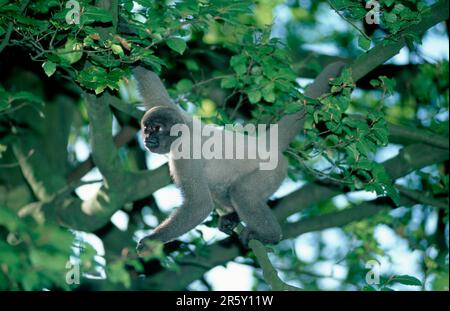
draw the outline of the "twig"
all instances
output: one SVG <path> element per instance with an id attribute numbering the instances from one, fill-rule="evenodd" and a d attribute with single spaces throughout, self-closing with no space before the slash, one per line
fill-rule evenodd
<path id="1" fill-rule="evenodd" d="M 328 0 L 327 2 L 330 6 L 336 13 L 353 27 L 362 35 L 368 40 L 371 41 L 371 38 L 366 34 L 350 20 L 343 15 L 331 2 L 331 1 Z"/>
<path id="2" fill-rule="evenodd" d="M 263 271 L 263 276 L 266 282 L 271 286 L 273 290 L 282 291 L 299 291 L 303 289 L 284 283 L 281 279 L 280 279 L 277 272 L 271 263 L 269 257 L 268 259 L 267 251 L 263 244 L 259 241 L 254 239 L 249 242 L 249 246 L 253 251 L 258 260 L 259 264 Z"/>
<path id="3" fill-rule="evenodd" d="M 0 53 L 2 52 L 5 47 L 9 44 L 9 42 L 13 29 L 13 21 L 10 21 L 8 25 L 6 33 L 4 38 L 0 45 Z M 20 8 L 20 12 L 23 12 L 27 6 L 29 4 L 30 0 L 25 0 L 22 4 Z"/>
<path id="4" fill-rule="evenodd" d="M 192 88 L 196 88 L 205 84 L 207 84 L 216 80 L 219 80 L 227 77 L 234 76 L 233 74 L 225 74 L 227 75 L 222 75 L 210 78 L 206 80 L 200 81 L 192 85 Z"/>

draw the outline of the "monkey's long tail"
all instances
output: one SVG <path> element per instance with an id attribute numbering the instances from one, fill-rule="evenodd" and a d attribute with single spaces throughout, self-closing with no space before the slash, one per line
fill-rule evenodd
<path id="1" fill-rule="evenodd" d="M 286 150 L 290 143 L 300 132 L 303 128 L 306 110 L 302 109 L 295 113 L 284 116 L 278 123 L 278 142 L 279 150 L 283 151 Z M 346 64 L 343 62 L 335 62 L 328 65 L 305 90 L 304 95 L 311 98 L 316 98 L 329 91 L 329 80 L 339 75 L 342 69 Z"/>
<path id="2" fill-rule="evenodd" d="M 144 103 L 147 109 L 157 106 L 166 106 L 171 108 L 175 107 L 159 77 L 153 72 L 141 66 L 136 66 L 132 71 L 133 74 L 138 83 L 138 89 L 140 93 L 144 100 Z"/>

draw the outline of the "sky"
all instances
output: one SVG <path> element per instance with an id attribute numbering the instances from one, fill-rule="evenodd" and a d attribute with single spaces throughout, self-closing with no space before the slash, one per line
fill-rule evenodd
<path id="1" fill-rule="evenodd" d="M 376 258 L 381 264 L 381 272 L 389 274 L 406 274 L 415 276 L 422 279 L 419 267 L 419 263 L 421 256 L 418 252 L 409 250 L 407 241 L 397 236 L 393 230 L 385 225 L 381 224 L 376 227 L 375 237 L 382 247 L 393 260 L 392 264 L 382 257 Z M 319 254 L 319 249 L 317 243 L 317 234 L 321 236 L 327 248 L 327 252 L 342 252 L 350 243 L 340 229 L 332 228 L 319 232 L 314 232 L 303 234 L 294 240 L 293 247 L 299 259 L 312 263 L 316 261 Z M 253 268 L 246 265 L 230 261 L 225 267 L 221 266 L 216 267 L 207 272 L 205 277 L 214 290 L 251 290 L 253 285 Z M 334 290 L 340 284 L 339 279 L 344 279 L 348 271 L 344 265 L 329 260 L 317 262 L 313 266 L 313 271 L 321 275 L 331 276 L 320 280 L 320 287 L 325 290 Z M 427 60 L 431 62 L 449 58 L 449 44 L 447 36 L 440 36 L 430 29 L 424 39 L 421 51 Z M 154 196 L 159 207 L 164 211 L 170 211 L 181 204 L 181 194 L 175 186 L 171 185 L 155 191 Z M 323 27 L 324 31 L 332 29 L 344 29 L 350 27 L 336 13 L 326 9 L 318 21 L 325 21 L 318 27 Z M 283 36 L 283 25 L 290 17 L 289 9 L 284 5 L 278 5 L 274 11 L 274 35 Z M 350 194 L 337 196 L 333 200 L 337 207 L 345 207 L 349 201 L 368 200 L 373 199 L 376 195 L 362 191 L 358 191 Z M 88 199 L 95 195 L 101 184 L 95 183 L 82 186 L 75 190 L 82 200 Z M 89 145 L 79 138 L 74 145 L 77 161 L 84 161 L 90 154 Z M 197 229 L 201 230 L 207 242 L 213 242 L 218 239 L 224 239 L 226 235 L 215 229 L 200 225 Z M 400 148 L 395 145 L 390 145 L 385 148 L 381 149 L 376 156 L 376 161 L 382 162 L 397 155 Z M 300 188 L 303 184 L 286 180 L 273 197 L 281 197 Z M 151 154 L 147 153 L 147 163 L 149 168 L 153 169 L 167 162 L 167 158 L 162 155 Z M 80 233 L 86 240 L 96 248 L 100 256 L 105 253 L 100 239 L 91 234 Z M 120 229 L 125 230 L 127 221 L 126 213 L 119 211 L 112 218 L 113 223 Z M 388 63 L 405 64 L 409 62 L 408 50 L 405 48 Z M 310 48 L 318 52 L 331 55 L 336 54 L 336 48 L 331 45 L 318 45 Z M 97 180 L 102 177 L 96 168 L 83 177 L 82 181 Z M 428 230 L 433 231 L 437 224 L 437 216 L 429 217 Z M 146 214 L 144 219 L 148 225 L 155 226 L 157 221 L 153 216 Z M 419 289 L 410 286 L 394 285 L 394 289 L 405 290 Z M 413 214 L 418 220 L 422 216 L 420 208 L 413 208 Z M 203 288 L 201 282 L 195 282 L 189 287 L 194 290 Z M 186 239 L 195 232 L 184 235 L 181 239 Z M 300 79 L 301 83 L 310 82 L 306 79 Z M 145 232 L 140 232 L 137 237 L 143 236 Z M 402 212 L 400 207 L 396 213 Z M 118 130 L 117 124 L 113 127 Z"/>

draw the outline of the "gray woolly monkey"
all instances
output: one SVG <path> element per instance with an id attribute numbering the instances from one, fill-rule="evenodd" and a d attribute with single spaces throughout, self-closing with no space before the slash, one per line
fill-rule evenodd
<path id="1" fill-rule="evenodd" d="M 156 74 L 142 67 L 136 67 L 133 72 L 145 104 L 148 109 L 141 121 L 142 131 L 145 145 L 152 153 L 169 154 L 169 164 L 171 175 L 183 194 L 183 204 L 149 234 L 138 242 L 138 251 L 143 252 L 145 248 L 145 240 L 156 240 L 166 243 L 193 229 L 207 217 L 216 205 L 227 214 L 219 219 L 219 229 L 229 235 L 241 220 L 245 226 L 239 237 L 245 246 L 253 238 L 265 243 L 278 243 L 282 236 L 281 228 L 277 220 L 266 203 L 268 199 L 279 187 L 287 173 L 287 161 L 282 153 L 303 127 L 304 110 L 285 116 L 278 122 L 278 146 L 276 152 L 279 160 L 274 168 L 269 170 L 261 170 L 260 165 L 264 160 L 258 154 L 255 158 L 231 159 L 181 158 L 173 156 L 183 139 L 192 140 L 194 121 L 192 117 L 172 102 L 164 86 Z M 329 79 L 339 75 L 344 63 L 333 63 L 326 68 L 305 91 L 306 96 L 315 98 L 328 91 Z M 191 134 L 171 135 L 171 129 L 177 125 L 189 129 Z M 245 135 L 246 142 L 260 139 L 253 136 Z M 192 156 L 194 146 L 191 142 L 189 152 Z M 206 142 L 202 138 L 200 146 Z M 218 128 L 212 131 L 224 131 Z"/>

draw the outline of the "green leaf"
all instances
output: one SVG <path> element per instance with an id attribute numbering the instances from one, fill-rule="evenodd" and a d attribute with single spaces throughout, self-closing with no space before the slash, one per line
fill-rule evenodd
<path id="1" fill-rule="evenodd" d="M 3 206 L 0 206 L 0 226 L 1 226 L 5 227 L 8 231 L 13 232 L 14 232 L 20 229 L 24 226 L 21 219 L 11 210 Z"/>
<path id="2" fill-rule="evenodd" d="M 34 268 L 38 270 L 43 270 L 47 272 L 57 272 L 62 271 L 65 267 L 68 257 L 61 253 L 50 252 L 36 248 L 31 250 L 30 255 L 30 260 Z"/>
<path id="3" fill-rule="evenodd" d="M 276 98 L 275 93 L 271 92 L 272 93 L 267 93 L 264 95 L 264 99 L 268 102 L 272 102 L 271 103 L 275 102 Z"/>
<path id="4" fill-rule="evenodd" d="M 36 273 L 25 273 L 22 279 L 22 285 L 25 291 L 31 291 L 37 289 L 40 282 L 39 279 L 39 275 Z"/>
<path id="5" fill-rule="evenodd" d="M 80 16 L 80 23 L 83 24 L 88 24 L 96 22 L 101 22 L 105 23 L 113 21 L 112 20 L 112 16 L 110 12 L 101 8 L 93 6 L 86 6 L 84 11 Z"/>
<path id="6" fill-rule="evenodd" d="M 101 93 L 107 86 L 107 73 L 105 69 L 101 67 L 97 66 L 92 66 L 82 70 L 78 75 L 77 79 L 81 85 L 89 89 L 94 90 Z"/>
<path id="7" fill-rule="evenodd" d="M 386 22 L 391 23 L 396 23 L 398 19 L 397 15 L 394 13 L 386 13 L 384 14 Z"/>
<path id="8" fill-rule="evenodd" d="M 274 102 L 276 98 L 275 99 L 275 94 L 273 90 L 274 90 L 274 84 L 273 82 L 269 82 L 262 90 L 262 95 L 265 100 L 269 102 Z"/>
<path id="9" fill-rule="evenodd" d="M 0 97 L 0 112 L 9 108 L 10 107 L 10 103 L 8 101 L 6 97 Z M 0 95 L 3 95 L 1 92 Z"/>
<path id="10" fill-rule="evenodd" d="M 387 185 L 385 185 L 385 187 L 386 195 L 390 197 L 397 206 L 401 205 L 400 204 L 400 197 L 397 191 L 393 185 L 389 184 Z"/>
<path id="11" fill-rule="evenodd" d="M 185 61 L 185 64 L 188 70 L 192 71 L 196 71 L 200 70 L 200 69 L 196 61 L 191 59 L 189 59 Z"/>
<path id="12" fill-rule="evenodd" d="M 370 152 L 370 151 L 368 147 L 365 143 L 365 142 L 361 140 L 357 142 L 356 141 L 356 146 L 359 152 L 365 156 L 367 156 Z"/>
<path id="13" fill-rule="evenodd" d="M 107 271 L 108 280 L 113 283 L 119 283 L 123 284 L 126 288 L 129 288 L 131 284 L 130 274 L 127 271 L 124 266 L 124 263 L 120 261 L 116 261 L 118 262 L 109 263 L 107 267 Z"/>
<path id="14" fill-rule="evenodd" d="M 223 79 L 222 79 L 221 83 L 221 87 L 224 88 L 232 88 L 236 86 L 238 82 L 236 78 L 233 76 L 231 77 L 227 77 Z"/>
<path id="15" fill-rule="evenodd" d="M 379 78 L 383 85 L 385 89 L 388 94 L 393 94 L 395 89 L 396 84 L 396 80 L 388 78 L 389 77 L 384 76 L 380 76 Z"/>
<path id="16" fill-rule="evenodd" d="M 379 87 L 381 84 L 380 80 L 374 79 L 373 78 L 370 82 L 370 84 L 374 87 Z"/>
<path id="17" fill-rule="evenodd" d="M 369 50 L 371 46 L 371 40 L 370 40 L 363 36 L 359 36 L 358 41 L 358 46 L 364 50 Z"/>
<path id="18" fill-rule="evenodd" d="M 66 42 L 64 48 L 57 49 L 57 53 L 60 58 L 65 61 L 69 64 L 71 64 L 75 63 L 81 59 L 82 55 L 81 49 L 82 45 L 82 44 L 78 42 L 71 38 L 69 38 Z"/>
<path id="19" fill-rule="evenodd" d="M 408 275 L 397 275 L 392 278 L 391 277 L 391 282 L 397 282 L 404 285 L 415 286 L 422 286 L 422 282 L 418 279 L 412 276 Z"/>
<path id="20" fill-rule="evenodd" d="M 113 44 L 111 47 L 112 52 L 117 55 L 122 56 L 124 56 L 124 52 L 122 47 L 121 46 L 117 44 Z"/>
<path id="21" fill-rule="evenodd" d="M 252 103 L 258 103 L 261 99 L 262 95 L 260 91 L 258 90 L 251 90 L 247 92 L 248 98 L 249 96 L 249 101 Z"/>
<path id="22" fill-rule="evenodd" d="M 169 38 L 166 42 L 167 46 L 180 54 L 184 54 L 183 53 L 187 47 L 186 43 L 183 39 L 174 37 L 175 38 Z"/>
<path id="23" fill-rule="evenodd" d="M 336 93 L 341 91 L 343 89 L 341 88 L 343 87 L 339 86 L 334 85 L 333 87 L 332 85 L 331 91 L 332 93 Z"/>
<path id="24" fill-rule="evenodd" d="M 362 290 L 365 291 L 376 291 L 376 290 L 373 286 L 369 285 L 367 285 L 363 287 Z"/>
<path id="25" fill-rule="evenodd" d="M 243 55 L 236 55 L 231 58 L 230 63 L 234 70 L 237 74 L 242 75 L 247 71 L 246 57 Z"/>
<path id="26" fill-rule="evenodd" d="M 2 154 L 7 150 L 7 146 L 2 144 L 0 144 L 0 159 L 2 158 Z"/>
<path id="27" fill-rule="evenodd" d="M 56 64 L 50 61 L 47 61 L 43 63 L 42 66 L 44 70 L 44 71 L 48 77 L 52 76 L 56 70 Z"/>
<path id="28" fill-rule="evenodd" d="M 247 72 L 247 66 L 246 68 L 245 64 L 239 64 L 235 66 L 233 66 L 233 68 L 237 74 L 242 75 Z"/>
<path id="29" fill-rule="evenodd" d="M 183 79 L 179 81 L 176 86 L 177 91 L 181 93 L 185 93 L 191 90 L 193 85 L 192 81 L 188 79 Z"/>

